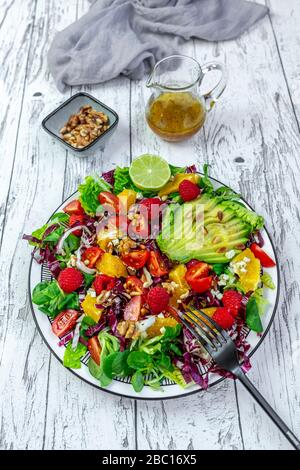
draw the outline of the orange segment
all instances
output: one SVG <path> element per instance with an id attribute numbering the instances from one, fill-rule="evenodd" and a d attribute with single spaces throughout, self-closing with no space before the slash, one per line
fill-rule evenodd
<path id="1" fill-rule="evenodd" d="M 190 310 L 197 316 L 201 319 L 202 319 L 204 323 L 211 327 L 212 325 L 208 322 L 202 314 L 193 308 L 193 305 L 189 305 Z M 211 318 L 217 309 L 217 307 L 210 307 L 206 308 L 202 308 L 201 311 Z M 187 310 L 187 314 L 188 316 L 188 312 Z M 195 320 L 194 318 L 191 320 Z M 199 323 L 200 325 L 202 324 L 200 323 Z"/>
<path id="2" fill-rule="evenodd" d="M 218 307 L 211 307 L 207 308 L 204 308 L 200 310 L 203 311 L 207 316 L 212 317 L 215 312 L 217 308 Z"/>
<path id="3" fill-rule="evenodd" d="M 109 253 L 104 253 L 101 258 L 97 261 L 96 266 L 97 271 L 103 274 L 114 277 L 127 277 L 128 275 L 127 270 L 125 265 L 119 257 L 120 256 L 113 255 Z"/>
<path id="4" fill-rule="evenodd" d="M 102 310 L 97 308 L 95 305 L 97 304 L 97 299 L 88 294 L 83 301 L 81 305 L 85 314 L 90 317 L 96 322 L 98 322 L 99 321 L 102 314 Z"/>
<path id="5" fill-rule="evenodd" d="M 157 317 L 154 324 L 147 329 L 147 336 L 150 338 L 155 336 L 159 336 L 163 333 L 160 331 L 162 327 L 174 327 L 176 326 L 178 322 L 172 317 L 165 317 L 163 318 Z"/>
<path id="6" fill-rule="evenodd" d="M 261 268 L 260 261 L 257 259 L 249 248 L 247 248 L 236 256 L 234 258 L 230 264 L 236 274 L 239 276 L 240 284 L 244 292 L 252 291 L 256 290 L 260 281 L 260 274 Z"/>
<path id="7" fill-rule="evenodd" d="M 178 303 L 177 301 L 182 297 L 180 296 L 185 296 L 189 291 L 189 286 L 186 281 L 185 279 L 185 275 L 187 271 L 187 269 L 185 265 L 181 264 L 179 264 L 170 271 L 169 275 L 169 279 L 177 284 L 177 286 L 174 290 L 171 296 L 170 301 L 170 305 L 174 307 L 178 307 Z"/>

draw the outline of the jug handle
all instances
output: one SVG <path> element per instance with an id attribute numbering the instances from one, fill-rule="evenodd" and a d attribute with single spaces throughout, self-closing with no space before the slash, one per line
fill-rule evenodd
<path id="1" fill-rule="evenodd" d="M 200 82 L 200 85 L 205 75 L 209 72 L 213 70 L 219 70 L 221 73 L 221 77 L 217 84 L 208 92 L 203 95 L 204 101 L 205 99 L 206 111 L 209 112 L 213 108 L 216 102 L 222 94 L 226 87 L 227 83 L 227 72 L 226 68 L 223 64 L 216 62 L 205 63 L 202 67 L 201 65 L 202 71 L 202 78 Z"/>

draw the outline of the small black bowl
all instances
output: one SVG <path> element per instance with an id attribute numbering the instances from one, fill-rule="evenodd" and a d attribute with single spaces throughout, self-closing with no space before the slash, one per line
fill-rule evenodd
<path id="1" fill-rule="evenodd" d="M 83 92 L 79 92 L 67 100 L 43 119 L 42 124 L 43 129 L 62 144 L 66 148 L 70 150 L 75 154 L 80 157 L 92 155 L 97 150 L 104 147 L 106 140 L 113 134 L 117 127 L 119 118 L 117 113 L 106 105 L 87 93 Z M 79 149 L 72 146 L 61 138 L 60 131 L 67 122 L 70 116 L 79 112 L 79 109 L 85 105 L 91 105 L 96 110 L 105 113 L 109 119 L 109 128 L 88 145 L 83 148 Z"/>

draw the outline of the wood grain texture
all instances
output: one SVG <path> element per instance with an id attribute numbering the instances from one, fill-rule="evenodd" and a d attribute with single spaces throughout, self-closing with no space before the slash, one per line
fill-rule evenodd
<path id="1" fill-rule="evenodd" d="M 300 76 L 300 72 L 299 49 L 300 45 L 299 22 L 299 2 L 296 0 L 288 0 L 286 3 L 279 0 L 266 0 L 267 5 L 270 7 L 271 12 L 270 17 L 270 21 L 280 58 L 284 76 L 294 111 L 297 118 L 299 129 L 300 115 L 300 90 L 299 86 Z"/>
<path id="2" fill-rule="evenodd" d="M 180 53 L 194 56 L 202 63 L 215 59 L 225 63 L 230 71 L 227 91 L 209 115 L 203 131 L 186 143 L 170 144 L 160 140 L 148 128 L 144 119 L 144 109 L 148 94 L 143 82 L 131 82 L 124 76 L 105 84 L 85 89 L 119 112 L 120 122 L 115 135 L 95 157 L 79 159 L 65 151 L 40 130 L 40 120 L 78 88 L 71 90 L 64 96 L 59 94 L 47 70 L 46 53 L 54 34 L 83 14 L 89 7 L 88 0 L 56 1 L 0 0 L 0 92 L 3 110 L 0 120 L 0 135 L 2 154 L 0 161 L 0 225 L 2 232 L 0 268 L 0 290 L 3 294 L 0 324 L 0 449 L 25 448 L 65 449 L 70 448 L 139 449 L 285 449 L 289 446 L 270 421 L 242 388 L 231 381 L 223 382 L 206 393 L 164 402 L 141 402 L 109 396 L 80 381 L 66 370 L 52 357 L 36 331 L 29 307 L 27 284 L 30 250 L 21 239 L 22 232 L 30 233 L 74 190 L 85 175 L 128 163 L 132 157 L 148 151 L 159 154 L 178 165 L 209 162 L 212 166 L 211 173 L 242 193 L 265 217 L 279 253 L 282 279 L 282 294 L 275 322 L 265 341 L 252 360 L 253 368 L 249 376 L 288 424 L 300 435 L 300 373 L 298 365 L 300 356 L 299 321 L 298 309 L 300 268 L 299 245 L 299 190 L 300 166 L 298 157 L 299 139 L 299 80 L 300 4 L 295 0 L 284 2 L 269 0 L 271 14 L 239 39 L 221 44 L 191 41 L 182 46 Z"/>
<path id="3" fill-rule="evenodd" d="M 299 258 L 294 256 L 299 250 L 299 216 L 298 212 L 299 198 L 299 162 L 298 158 L 299 134 L 297 125 L 270 21 L 268 17 L 255 28 L 237 40 L 208 47 L 208 54 L 226 63 L 229 70 L 229 84 L 224 99 L 220 100 L 205 127 L 207 139 L 208 159 L 212 166 L 212 174 L 222 180 L 226 174 L 226 182 L 241 193 L 253 206 L 263 214 L 278 251 L 282 274 L 282 294 L 276 318 L 270 333 L 252 360 L 253 368 L 250 377 L 278 412 L 299 435 L 299 392 L 300 378 L 298 369 L 293 361 L 293 348 L 299 348 L 299 317 L 298 313 L 299 287 L 297 280 L 299 276 Z M 257 405 L 253 403 L 241 385 L 237 385 L 242 431 L 245 448 L 289 448 L 289 445 Z M 244 159 L 239 164 L 237 158 Z"/>
<path id="4" fill-rule="evenodd" d="M 2 109 L 0 120 L 0 138 L 2 145 L 2 157 L 0 160 L 0 240 L 2 240 L 3 232 L 3 227 L 5 223 L 7 200 L 10 188 L 10 179 L 15 157 L 16 146 L 18 135 L 20 113 L 23 105 L 23 101 L 25 78 L 28 65 L 28 53 L 32 40 L 33 24 L 35 16 L 36 6 L 36 1 L 24 1 L 22 9 L 17 1 L 1 1 L 0 6 L 0 61 L 1 65 L 0 76 L 0 93 Z M 14 24 L 18 24 L 18 28 L 15 28 Z"/>

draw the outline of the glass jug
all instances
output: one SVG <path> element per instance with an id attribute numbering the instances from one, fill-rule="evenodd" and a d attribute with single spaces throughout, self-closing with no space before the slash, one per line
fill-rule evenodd
<path id="1" fill-rule="evenodd" d="M 207 112 L 211 110 L 217 100 L 223 92 L 226 86 L 226 72 L 225 68 L 222 64 L 215 62 L 208 63 L 202 66 L 194 59 L 190 57 L 182 55 L 172 55 L 161 60 L 155 65 L 153 70 L 148 79 L 146 86 L 153 90 L 146 107 L 146 120 L 151 130 L 165 140 L 170 141 L 179 141 L 184 140 L 192 136 L 200 130 L 205 121 Z M 221 71 L 221 78 L 215 87 L 204 95 L 200 93 L 200 86 L 204 76 L 211 70 L 217 70 Z"/>

